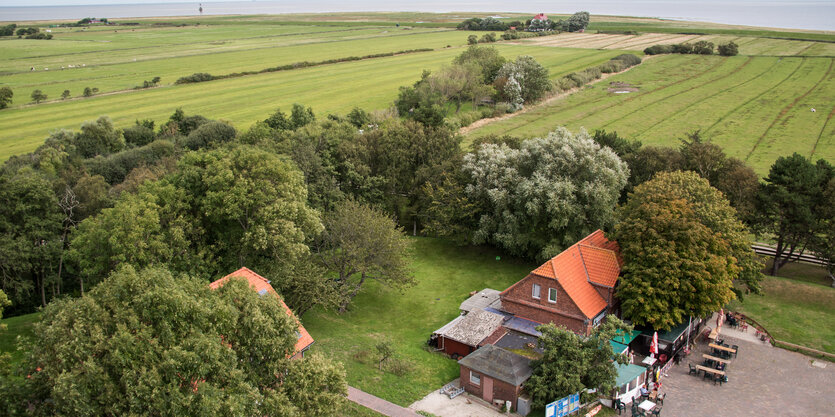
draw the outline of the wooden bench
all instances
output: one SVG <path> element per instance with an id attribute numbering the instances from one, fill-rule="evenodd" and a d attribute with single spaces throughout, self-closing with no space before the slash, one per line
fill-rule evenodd
<path id="1" fill-rule="evenodd" d="M 731 361 L 726 359 L 723 359 L 706 354 L 702 354 L 703 358 L 715 361 L 720 363 L 727 364 L 731 363 Z"/>
<path id="2" fill-rule="evenodd" d="M 707 367 L 702 365 L 696 365 L 696 368 L 700 370 L 718 375 L 725 376 L 725 372 Z"/>
<path id="3" fill-rule="evenodd" d="M 714 343 L 710 343 L 709 346 L 709 347 L 714 348 L 720 350 L 726 351 L 732 353 L 736 353 L 736 349 L 719 345 Z"/>

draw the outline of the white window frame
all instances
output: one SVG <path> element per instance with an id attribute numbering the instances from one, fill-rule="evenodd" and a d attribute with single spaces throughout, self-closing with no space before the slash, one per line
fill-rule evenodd
<path id="1" fill-rule="evenodd" d="M 557 301 L 557 289 L 555 288 L 549 288 L 548 297 L 548 301 L 551 303 L 556 303 Z M 553 300 L 551 297 L 552 293 L 553 295 Z"/>
<path id="2" fill-rule="evenodd" d="M 532 286 L 532 298 L 536 299 L 540 299 L 541 297 L 541 286 L 538 284 L 534 283 Z"/>
<path id="3" fill-rule="evenodd" d="M 472 384 L 480 386 L 481 378 L 479 374 L 475 373 L 471 370 L 470 371 L 470 381 Z"/>

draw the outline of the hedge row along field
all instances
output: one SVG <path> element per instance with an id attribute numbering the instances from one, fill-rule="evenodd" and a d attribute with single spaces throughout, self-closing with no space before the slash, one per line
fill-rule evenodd
<path id="1" fill-rule="evenodd" d="M 832 160 L 835 155 L 835 123 L 831 120 L 835 111 L 835 58 L 810 58 L 687 56 L 671 55 L 657 57 L 629 71 L 592 86 L 563 100 L 556 101 L 518 116 L 487 125 L 469 133 L 470 139 L 488 134 L 508 134 L 522 136 L 542 135 L 560 125 L 573 129 L 581 128 L 614 130 L 624 136 L 650 144 L 676 146 L 685 132 L 701 128 L 703 135 L 723 147 L 729 155 L 744 159 L 760 174 L 765 174 L 776 157 L 797 152 L 811 157 Z"/>
<path id="2" fill-rule="evenodd" d="M 444 48 L 436 51 L 328 65 L 192 84 L 187 84 L 137 90 L 76 100 L 57 101 L 24 107 L 10 108 L 0 111 L 0 159 L 33 150 L 56 128 L 77 129 L 85 120 L 94 120 L 103 115 L 110 116 L 117 127 L 129 127 L 137 119 L 165 120 L 179 106 L 188 114 L 211 114 L 220 119 L 227 120 L 242 130 L 272 114 L 278 106 L 287 111 L 293 103 L 302 103 L 313 108 L 316 113 L 324 116 L 330 112 L 345 114 L 356 106 L 370 110 L 388 108 L 397 96 L 399 86 L 412 84 L 419 79 L 421 69 L 435 70 L 450 63 L 452 58 L 461 52 L 461 48 Z M 533 56 L 548 69 L 553 80 L 566 74 L 604 63 L 622 52 L 500 45 L 496 46 L 507 59 L 525 54 Z M 263 61 L 257 68 L 264 68 Z"/>

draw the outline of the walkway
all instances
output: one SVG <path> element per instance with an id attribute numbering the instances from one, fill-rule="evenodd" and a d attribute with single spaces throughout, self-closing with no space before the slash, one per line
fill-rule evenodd
<path id="1" fill-rule="evenodd" d="M 380 398 L 364 392 L 350 386 L 348 388 L 348 399 L 353 402 L 387 416 L 392 417 L 422 417 L 413 411 L 389 402 Z"/>

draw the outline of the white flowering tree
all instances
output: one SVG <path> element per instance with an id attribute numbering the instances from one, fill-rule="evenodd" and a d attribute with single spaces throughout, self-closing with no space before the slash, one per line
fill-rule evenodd
<path id="1" fill-rule="evenodd" d="M 511 98 L 508 94 L 507 84 L 513 79 L 519 84 L 519 92 L 523 101 L 522 104 L 531 102 L 540 99 L 553 87 L 548 75 L 548 70 L 541 65 L 531 56 L 524 55 L 518 57 L 513 61 L 505 63 L 498 72 L 496 79 L 497 83 L 504 84 L 500 91 L 505 94 L 505 99 L 512 104 Z"/>
<path id="2" fill-rule="evenodd" d="M 467 198 L 482 209 L 472 240 L 476 244 L 489 243 L 503 247 L 514 254 L 543 260 L 553 256 L 598 228 L 608 228 L 614 224 L 614 211 L 621 191 L 625 185 L 629 174 L 628 166 L 608 147 L 600 147 L 584 130 L 575 135 L 561 127 L 546 137 L 527 140 L 516 150 L 505 145 L 484 144 L 476 152 L 465 155 L 462 170 L 467 179 L 465 190 Z"/>

